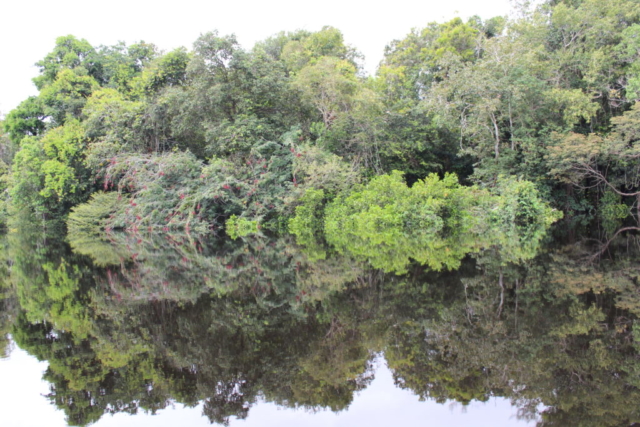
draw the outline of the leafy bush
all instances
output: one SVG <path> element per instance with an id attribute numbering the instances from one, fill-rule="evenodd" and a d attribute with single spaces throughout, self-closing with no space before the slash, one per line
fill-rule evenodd
<path id="1" fill-rule="evenodd" d="M 325 230 L 327 242 L 334 246 L 339 252 L 348 252 L 367 259 L 374 267 L 403 274 L 412 258 L 435 269 L 456 268 L 463 256 L 477 244 L 474 239 L 467 239 L 475 220 L 470 210 L 473 206 L 475 189 L 460 186 L 455 175 L 447 175 L 442 181 L 435 174 L 409 188 L 405 183 L 400 172 L 394 170 L 393 174 L 376 177 L 369 184 L 356 189 L 348 195 L 336 198 L 326 209 Z"/>
<path id="2" fill-rule="evenodd" d="M 306 246 L 313 252 L 318 252 L 316 236 L 322 229 L 327 242 L 341 253 L 347 252 L 370 263 L 375 267 L 400 274 L 405 272 L 412 259 L 437 270 L 457 268 L 465 255 L 493 246 L 501 246 L 508 260 L 526 259 L 534 255 L 549 225 L 561 216 L 542 201 L 533 183 L 503 178 L 492 191 L 459 185 L 456 175 L 446 175 L 441 180 L 435 173 L 408 188 L 400 172 L 395 171 L 389 175 L 378 176 L 365 185 L 355 187 L 351 192 L 340 195 L 327 205 L 322 223 L 322 202 L 324 195 L 321 190 L 307 190 L 289 223 L 289 230 L 296 235 L 298 243 Z"/>
<path id="3" fill-rule="evenodd" d="M 86 200 L 89 188 L 89 172 L 83 162 L 85 145 L 83 128 L 79 122 L 74 120 L 69 120 L 65 125 L 51 130 L 40 139 L 33 137 L 27 137 L 22 140 L 21 149 L 16 155 L 12 167 L 13 184 L 10 193 L 15 206 L 43 214 L 64 215 L 72 205 Z"/>
<path id="4" fill-rule="evenodd" d="M 258 233 L 260 227 L 257 221 L 249 220 L 245 218 L 239 218 L 235 215 L 232 215 L 227 221 L 225 225 L 225 229 L 227 234 L 234 240 L 240 237 L 244 237 L 249 235 Z"/>
<path id="5" fill-rule="evenodd" d="M 268 227 L 278 223 L 280 213 L 284 210 L 285 198 L 291 187 L 291 152 L 279 143 L 267 143 L 255 149 L 242 165 L 219 159 L 212 159 L 207 165 L 189 152 L 177 152 L 158 154 L 119 153 L 117 146 L 104 143 L 92 146 L 87 161 L 95 171 L 96 181 L 101 184 L 105 191 L 115 190 L 119 193 L 117 208 L 104 223 L 106 229 L 126 229 L 134 231 L 144 229 L 184 229 L 188 231 L 206 232 L 221 227 L 225 220 L 234 215 L 245 218 Z"/>

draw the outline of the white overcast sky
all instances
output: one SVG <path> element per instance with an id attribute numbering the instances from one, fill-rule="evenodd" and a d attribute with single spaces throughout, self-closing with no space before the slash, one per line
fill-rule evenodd
<path id="1" fill-rule="evenodd" d="M 384 47 L 392 40 L 404 37 L 413 27 L 420 28 L 433 21 L 443 22 L 457 16 L 464 19 L 476 14 L 485 19 L 499 15 L 507 15 L 510 9 L 509 0 L 397 0 L 390 1 L 372 0 L 329 0 L 315 1 L 271 0 L 112 0 L 108 1 L 68 0 L 10 0 L 2 3 L 0 30 L 0 113 L 6 113 L 28 96 L 38 94 L 30 79 L 38 73 L 33 64 L 52 50 L 57 37 L 70 34 L 88 40 L 93 46 L 114 44 L 121 40 L 130 43 L 141 40 L 153 43 L 163 50 L 168 50 L 181 46 L 189 48 L 200 34 L 216 29 L 223 35 L 234 33 L 244 48 L 251 48 L 254 43 L 278 32 L 302 29 L 317 31 L 327 24 L 342 30 L 347 43 L 355 47 L 365 55 L 365 69 L 372 75 L 382 57 Z"/>

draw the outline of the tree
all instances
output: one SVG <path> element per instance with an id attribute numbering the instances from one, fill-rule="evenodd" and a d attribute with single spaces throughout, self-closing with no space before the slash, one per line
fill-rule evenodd
<path id="1" fill-rule="evenodd" d="M 595 134 L 584 135 L 576 133 L 554 134 L 552 144 L 549 148 L 548 161 L 551 167 L 550 173 L 557 178 L 580 188 L 588 188 L 597 187 L 599 192 L 611 191 L 622 197 L 634 198 L 633 203 L 638 203 L 637 209 L 640 209 L 640 176 L 638 169 L 640 154 L 640 147 L 636 146 L 640 138 L 640 109 L 635 106 L 622 115 L 611 119 L 613 126 L 613 132 L 606 136 Z M 640 218 L 640 210 L 637 217 Z"/>
<path id="2" fill-rule="evenodd" d="M 300 91 L 303 99 L 311 104 L 320 112 L 324 124 L 327 128 L 331 127 L 332 123 L 341 113 L 349 110 L 358 85 L 355 68 L 347 61 L 332 57 L 322 57 L 316 62 L 301 69 L 292 83 L 294 87 Z"/>
<path id="3" fill-rule="evenodd" d="M 358 62 L 361 56 L 355 49 L 345 44 L 343 36 L 339 29 L 325 25 L 320 31 L 312 33 L 306 33 L 300 31 L 289 36 L 289 40 L 282 47 L 281 57 L 287 67 L 292 73 L 296 73 L 306 66 L 312 65 L 317 61 L 324 57 L 332 57 L 349 62 L 355 69 L 359 69 Z"/>
<path id="4" fill-rule="evenodd" d="M 56 77 L 55 81 L 43 88 L 39 96 L 48 116 L 50 116 L 56 125 L 63 125 L 67 119 L 79 119 L 87 99 L 94 91 L 98 90 L 99 86 L 96 80 L 81 69 L 70 70 L 64 68 Z"/>
<path id="5" fill-rule="evenodd" d="M 53 129 L 40 139 L 29 137 L 24 139 L 20 150 L 16 155 L 12 166 L 13 184 L 10 190 L 12 202 L 15 206 L 33 211 L 44 216 L 60 216 L 65 214 L 71 206 L 86 199 L 87 191 L 90 187 L 88 180 L 89 175 L 83 163 L 84 153 L 84 130 L 79 121 L 71 120 L 63 126 Z"/>
<path id="6" fill-rule="evenodd" d="M 44 59 L 34 64 L 40 68 L 40 76 L 34 78 L 33 80 L 37 88 L 41 90 L 55 81 L 60 71 L 67 69 L 83 68 L 85 74 L 94 78 L 101 83 L 102 65 L 94 48 L 84 39 L 78 39 L 71 35 L 56 38 L 56 44 L 52 52 L 46 55 Z"/>
<path id="7" fill-rule="evenodd" d="M 167 87 L 178 86 L 186 83 L 186 70 L 190 59 L 190 55 L 185 48 L 178 48 L 163 55 L 156 57 L 140 59 L 135 59 L 135 72 L 140 68 L 141 73 L 132 78 L 126 78 L 129 76 L 123 76 L 123 84 L 130 86 L 134 96 L 142 97 L 145 96 L 152 96 L 163 88 Z M 138 49 L 137 44 L 129 47 L 130 52 L 137 52 Z M 145 55 L 144 51 L 135 55 Z"/>
<path id="8" fill-rule="evenodd" d="M 9 135 L 12 141 L 17 145 L 26 136 L 37 136 L 44 132 L 47 126 L 45 120 L 48 116 L 45 112 L 45 108 L 40 98 L 32 96 L 22 102 L 8 114 L 3 122 L 3 128 Z"/>

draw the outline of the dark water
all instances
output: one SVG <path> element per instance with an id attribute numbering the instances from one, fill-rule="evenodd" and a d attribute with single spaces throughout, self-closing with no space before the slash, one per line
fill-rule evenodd
<path id="1" fill-rule="evenodd" d="M 469 425 L 628 426 L 640 420 L 640 362 L 636 321 L 640 308 L 638 239 L 623 232 L 605 246 L 592 240 L 574 238 L 541 246 L 536 256 L 515 261 L 495 247 L 464 256 L 457 271 L 435 271 L 412 262 L 403 275 L 371 268 L 364 256 L 304 250 L 288 238 L 202 239 L 187 235 L 77 234 L 67 238 L 54 232 L 28 228 L 10 233 L 3 242 L 0 305 L 0 345 L 6 357 L 0 360 L 1 425 L 210 425 L 392 425 L 465 426 Z"/>

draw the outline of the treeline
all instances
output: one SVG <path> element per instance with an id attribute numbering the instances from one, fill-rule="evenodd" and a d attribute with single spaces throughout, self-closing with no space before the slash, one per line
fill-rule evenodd
<path id="1" fill-rule="evenodd" d="M 328 26 L 317 32 L 280 33 L 245 50 L 231 37 L 212 32 L 199 37 L 191 51 L 181 48 L 166 53 L 149 43 L 95 47 L 73 35 L 59 38 L 53 51 L 37 63 L 41 74 L 34 79 L 40 95 L 26 99 L 4 118 L 1 157 L 4 217 L 30 212 L 42 218 L 63 218 L 76 206 L 72 220 L 79 226 L 95 223 L 106 229 L 183 228 L 203 231 L 222 226 L 229 217 L 242 232 L 260 226 L 284 231 L 299 207 L 321 190 L 324 204 L 377 176 L 400 170 L 409 186 L 433 174 L 455 173 L 463 183 L 490 189 L 500 185 L 502 175 L 532 182 L 538 190 L 527 193 L 538 206 L 540 197 L 573 218 L 586 219 L 597 217 L 614 224 L 638 207 L 640 180 L 636 136 L 640 128 L 640 113 L 633 106 L 640 93 L 640 1 L 551 0 L 535 8 L 518 10 L 513 19 L 498 17 L 484 21 L 477 17 L 431 24 L 389 44 L 375 76 L 365 76 L 360 64 L 361 55 L 344 41 L 340 30 Z"/>

